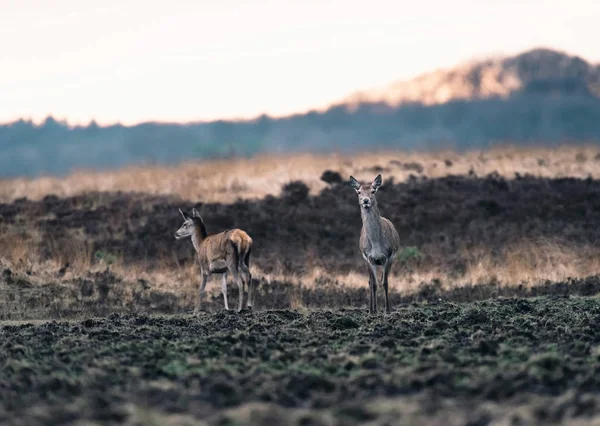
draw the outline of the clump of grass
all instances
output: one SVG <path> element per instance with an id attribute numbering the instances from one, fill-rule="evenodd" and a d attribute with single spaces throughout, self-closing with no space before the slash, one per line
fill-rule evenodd
<path id="1" fill-rule="evenodd" d="M 97 260 L 99 262 L 108 266 L 112 265 L 116 262 L 117 258 L 115 255 L 110 253 L 99 250 L 97 251 L 96 251 L 94 256 Z"/>

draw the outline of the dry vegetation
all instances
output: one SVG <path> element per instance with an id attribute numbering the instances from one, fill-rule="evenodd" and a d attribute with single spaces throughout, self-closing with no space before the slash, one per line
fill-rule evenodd
<path id="1" fill-rule="evenodd" d="M 462 153 L 451 151 L 418 152 L 412 153 L 392 151 L 349 155 L 313 154 L 278 156 L 259 156 L 252 158 L 186 163 L 174 166 L 155 166 L 131 167 L 119 170 L 98 172 L 77 171 L 66 177 L 47 177 L 0 180 L 0 202 L 7 203 L 23 197 L 36 201 L 51 193 L 62 198 L 92 191 L 103 192 L 108 191 L 143 192 L 148 194 L 176 196 L 194 202 L 229 203 L 239 199 L 254 199 L 279 194 L 283 184 L 299 179 L 308 185 L 313 194 L 328 186 L 319 178 L 325 169 L 337 170 L 345 180 L 351 172 L 359 179 L 372 179 L 373 166 L 381 166 L 386 179 L 392 177 L 398 182 L 404 181 L 412 174 L 438 178 L 450 175 L 465 175 L 472 171 L 479 177 L 495 172 L 509 179 L 513 179 L 516 173 L 552 178 L 571 177 L 600 179 L 600 149 L 595 146 L 560 146 L 555 148 L 537 147 L 523 148 L 509 145 L 484 151 L 479 150 Z"/>
<path id="2" fill-rule="evenodd" d="M 60 297 L 52 292 L 48 300 L 73 297 L 72 309 L 64 312 L 85 314 L 85 303 L 102 298 L 102 290 L 92 291 L 94 297 L 85 295 L 85 283 L 110 270 L 108 280 L 115 310 L 154 309 L 157 299 L 169 294 L 171 306 L 160 308 L 168 312 L 192 308 L 199 280 L 190 242 L 173 240 L 172 234 L 180 224 L 176 207 L 190 208 L 203 202 L 203 213 L 212 232 L 234 225 L 248 230 L 258 244 L 252 260 L 252 273 L 272 300 L 261 306 L 320 306 L 337 302 L 357 303 L 367 286 L 363 265 L 356 249 L 360 220 L 352 190 L 343 183 L 330 185 L 319 178 L 326 169 L 340 173 L 342 180 L 351 174 L 366 181 L 380 171 L 391 189 L 380 193 L 383 214 L 395 221 L 405 248 L 392 272 L 390 287 L 404 298 L 431 284 L 442 290 L 475 285 L 518 286 L 527 288 L 548 282 L 562 282 L 600 274 L 600 250 L 595 243 L 595 231 L 587 232 L 592 216 L 571 216 L 569 210 L 582 208 L 578 199 L 594 196 L 596 189 L 585 189 L 585 179 L 564 188 L 556 179 L 567 177 L 600 179 L 600 149 L 590 146 L 563 146 L 556 148 L 518 148 L 510 146 L 486 151 L 413 153 L 391 152 L 353 155 L 267 157 L 187 164 L 170 167 L 149 166 L 106 172 L 78 172 L 64 178 L 21 179 L 0 181 L 0 199 L 4 202 L 0 224 L 0 268 L 10 272 L 13 282 L 26 283 L 30 300 L 51 287 L 61 289 Z M 312 196 L 282 192 L 282 186 L 298 179 L 306 183 Z M 326 288 L 353 293 L 344 299 L 314 299 L 314 292 Z M 528 217 L 528 212 L 559 192 L 560 205 L 546 215 L 544 208 Z M 502 190 L 479 188 L 499 183 L 517 187 L 515 194 L 502 195 Z M 208 288 L 216 305 L 221 304 L 220 287 L 211 280 Z M 546 180 L 510 184 L 516 175 L 550 178 Z M 5 291 L 18 299 L 24 293 L 9 286 Z M 585 201 L 584 211 L 593 210 L 594 201 Z M 465 176 L 457 182 L 443 180 L 454 175 Z M 458 185 L 457 195 L 443 198 Z M 500 207 L 502 213 L 488 212 Z M 238 290 L 230 286 L 235 298 Z M 264 199 L 269 194 L 280 198 Z M 492 174 L 489 180 L 480 177 Z"/>

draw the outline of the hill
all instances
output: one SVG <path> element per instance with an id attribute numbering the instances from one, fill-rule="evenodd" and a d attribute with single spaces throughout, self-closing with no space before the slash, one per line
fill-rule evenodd
<path id="1" fill-rule="evenodd" d="M 517 94 L 540 94 L 558 96 L 575 95 L 600 97 L 600 65 L 591 64 L 581 58 L 548 49 L 536 49 L 511 57 L 495 58 L 467 63 L 454 69 L 443 69 L 428 73 L 408 81 L 399 81 L 382 88 L 358 92 L 343 100 L 341 104 L 356 106 L 366 103 L 383 103 L 392 106 L 415 102 L 425 105 L 432 105 L 461 100 L 478 100 L 498 98 L 506 99 Z"/>
<path id="2" fill-rule="evenodd" d="M 75 169 L 113 169 L 127 165 L 147 163 L 173 164 L 185 160 L 208 159 L 236 156 L 249 156 L 262 153 L 321 152 L 346 152 L 393 148 L 406 150 L 448 147 L 460 150 L 487 146 L 508 141 L 518 144 L 551 144 L 568 141 L 590 142 L 600 140 L 600 67 L 568 54 L 545 49 L 536 49 L 511 57 L 491 59 L 467 64 L 454 69 L 434 72 L 407 82 L 396 83 L 386 88 L 354 94 L 324 110 L 277 118 L 262 116 L 252 120 L 203 122 L 182 124 L 160 123 L 144 123 L 129 127 L 120 125 L 100 126 L 93 122 L 86 126 L 72 126 L 49 117 L 40 125 L 22 120 L 0 126 L 0 177 L 51 175 L 63 175 Z"/>

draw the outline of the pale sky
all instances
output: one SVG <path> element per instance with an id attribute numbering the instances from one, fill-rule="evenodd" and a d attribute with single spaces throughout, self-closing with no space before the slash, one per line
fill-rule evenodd
<path id="1" fill-rule="evenodd" d="M 0 123 L 22 118 L 38 121 L 50 115 L 73 124 L 87 124 L 92 118 L 102 125 L 117 122 L 128 124 L 152 120 L 177 122 L 257 116 L 262 113 L 282 115 L 320 107 L 358 90 L 382 85 L 490 54 L 511 54 L 535 47 L 551 47 L 600 63 L 600 0 L 553 1 L 549 0 L 415 0 L 411 1 L 293 0 L 265 1 L 222 0 L 172 1 L 132 0 L 1 0 L 0 9 Z"/>

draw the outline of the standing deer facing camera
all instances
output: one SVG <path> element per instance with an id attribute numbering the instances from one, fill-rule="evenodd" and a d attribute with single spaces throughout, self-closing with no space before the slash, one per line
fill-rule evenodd
<path id="1" fill-rule="evenodd" d="M 191 236 L 192 242 L 197 254 L 201 269 L 202 280 L 200 287 L 198 302 L 194 311 L 196 314 L 200 309 L 206 293 L 206 286 L 209 275 L 216 273 L 222 274 L 222 291 L 225 309 L 229 310 L 227 295 L 227 274 L 231 274 L 239 289 L 238 313 L 243 307 L 244 283 L 248 289 L 248 296 L 247 307 L 252 310 L 253 287 L 251 274 L 249 268 L 249 261 L 252 244 L 252 240 L 246 232 L 240 229 L 227 230 L 217 234 L 208 235 L 203 219 L 194 207 L 191 216 L 179 210 L 184 220 L 183 224 L 175 233 L 175 238 L 179 239 Z"/>
<path id="2" fill-rule="evenodd" d="M 371 184 L 362 184 L 350 175 L 350 183 L 357 193 L 363 225 L 359 242 L 360 251 L 366 263 L 369 275 L 370 297 L 370 304 L 369 313 L 374 314 L 377 310 L 377 300 L 376 296 L 377 284 L 377 266 L 383 266 L 383 272 L 381 281 L 385 294 L 385 310 L 388 314 L 391 310 L 388 295 L 388 277 L 390 270 L 400 246 L 400 239 L 398 233 L 390 220 L 381 216 L 375 195 L 382 183 L 382 178 L 380 173 Z"/>

